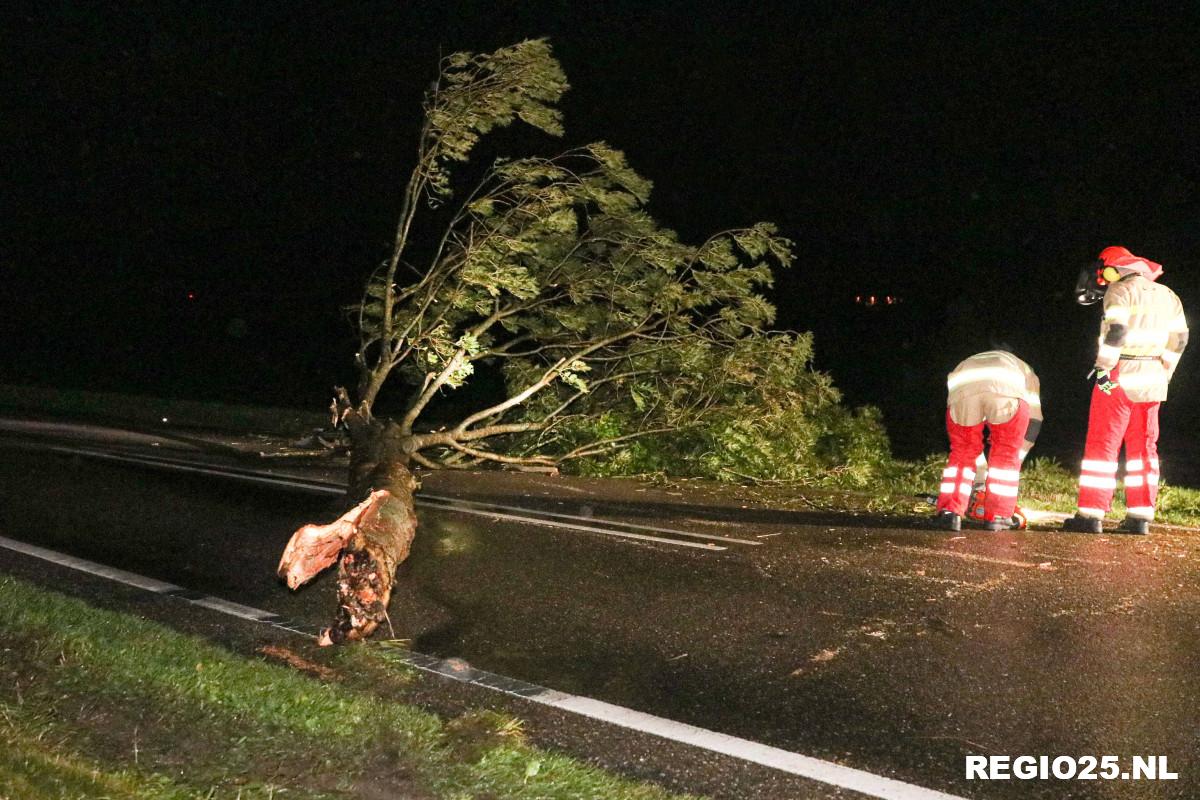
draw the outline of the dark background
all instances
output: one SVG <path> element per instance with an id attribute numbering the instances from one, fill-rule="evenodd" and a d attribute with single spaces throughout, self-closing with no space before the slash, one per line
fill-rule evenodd
<path id="1" fill-rule="evenodd" d="M 693 242 L 717 229 L 771 219 L 797 244 L 798 262 L 775 283 L 780 327 L 815 331 L 818 368 L 830 372 L 850 403 L 881 406 L 897 454 L 910 457 L 944 448 L 944 375 L 958 360 L 999 340 L 1009 343 L 1043 378 L 1047 424 L 1040 452 L 1072 461 L 1081 451 L 1099 312 L 1070 298 L 1077 270 L 1110 243 L 1164 263 L 1164 279 L 1192 310 L 1200 303 L 1196 137 L 1200 99 L 1200 26 L 1188 3 L 1137 14 L 1120 3 L 1021 4 L 777 3 L 619 2 L 40 4 L 32 12 L 5 12 L 0 255 L 4 281 L 2 381 L 323 408 L 333 383 L 349 381 L 354 338 L 339 309 L 355 300 L 364 275 L 388 253 L 402 184 L 412 163 L 422 94 L 442 55 L 548 35 L 573 87 L 564 100 L 567 133 L 562 143 L 515 129 L 494 137 L 478 155 L 544 153 L 601 138 L 626 151 L 634 167 L 656 183 L 650 211 Z M 1164 409 L 1163 460 L 1195 464 L 1198 373 L 1188 354 Z M 856 306 L 855 296 L 897 297 L 895 305 Z"/>

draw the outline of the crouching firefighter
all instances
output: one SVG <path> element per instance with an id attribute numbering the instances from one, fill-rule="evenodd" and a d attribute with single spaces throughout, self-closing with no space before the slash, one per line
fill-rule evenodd
<path id="1" fill-rule="evenodd" d="M 1100 534 L 1104 515 L 1110 508 L 1117 481 L 1118 456 L 1123 440 L 1125 448 L 1124 486 L 1127 515 L 1117 531 L 1145 535 L 1154 516 L 1159 478 L 1157 443 L 1159 432 L 1159 404 L 1167 398 L 1168 386 L 1188 341 L 1188 330 L 1180 300 L 1172 290 L 1156 282 L 1162 273 L 1162 265 L 1134 255 L 1123 247 L 1105 247 L 1094 267 L 1081 272 L 1076 287 L 1076 300 L 1083 306 L 1104 299 L 1097 357 L 1090 378 L 1094 378 L 1084 455 L 1080 470 L 1077 515 L 1064 521 L 1063 530 Z"/>
<path id="2" fill-rule="evenodd" d="M 936 506 L 938 527 L 956 531 L 961 529 L 962 519 L 971 501 L 977 471 L 986 463 L 987 470 L 981 512 L 971 514 L 988 530 L 995 531 L 1013 528 L 1021 465 L 1037 437 L 1043 420 L 1039 392 L 1039 380 L 1030 366 L 1012 353 L 1002 350 L 990 350 L 972 356 L 959 363 L 949 375 L 946 426 L 950 444 L 950 456 L 942 477 Z M 990 440 L 990 451 L 986 462 L 982 460 L 985 426 Z"/>

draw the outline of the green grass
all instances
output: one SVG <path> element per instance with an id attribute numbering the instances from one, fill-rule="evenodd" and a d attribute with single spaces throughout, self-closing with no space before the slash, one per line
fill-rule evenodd
<path id="1" fill-rule="evenodd" d="M 57 800 L 61 798 L 128 798 L 132 800 L 179 800 L 196 796 L 164 778 L 141 774 L 132 771 L 106 768 L 64 750 L 59 740 L 45 736 L 50 727 L 15 708 L 0 705 L 0 739 L 5 745 L 0 751 L 0 797 L 16 800 Z"/>
<path id="2" fill-rule="evenodd" d="M 624 798 L 630 800 L 665 800 L 673 795 L 658 787 L 630 781 L 526 744 L 517 720 L 489 712 L 472 712 L 447 723 L 432 714 L 367 690 L 374 681 L 393 692 L 421 678 L 388 662 L 380 647 L 364 646 L 327 654 L 329 675 L 322 681 L 288 667 L 242 656 L 139 618 L 102 610 L 11 578 L 0 578 L 0 629 L 6 631 L 0 653 L 0 797 L 33 800 L 45 798 L 306 798 L 351 797 L 368 785 L 391 796 L 446 798 Z M 296 659 L 315 657 L 313 645 L 297 646 Z"/>
<path id="3" fill-rule="evenodd" d="M 1073 513 L 1076 507 L 1078 475 L 1053 459 L 1033 458 L 1022 468 L 1019 505 L 1033 509 Z M 874 510 L 896 512 L 929 511 L 928 506 L 913 499 L 914 491 L 927 491 L 935 494 L 946 459 L 945 454 L 935 454 L 919 462 L 895 462 L 878 494 L 872 498 Z M 1190 527 L 1200 526 L 1200 490 L 1163 483 L 1159 489 L 1156 518 L 1159 523 Z M 1113 519 L 1123 519 L 1125 508 L 1118 489 L 1109 517 Z"/>

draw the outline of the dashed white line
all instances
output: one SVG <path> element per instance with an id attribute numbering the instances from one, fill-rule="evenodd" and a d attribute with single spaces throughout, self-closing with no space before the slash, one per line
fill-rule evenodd
<path id="1" fill-rule="evenodd" d="M 529 700 L 536 703 L 761 765 L 828 785 L 851 790 L 882 800 L 965 800 L 960 797 L 752 741 L 690 725 L 586 697 L 561 692 L 470 667 L 458 659 L 444 660 L 418 653 L 408 653 L 403 659 L 416 668 Z M 303 627 L 283 621 L 276 614 L 198 593 L 192 593 L 179 586 L 37 546 L 0 536 L 0 547 L 76 570 L 179 599 L 240 618 L 311 636 Z"/>

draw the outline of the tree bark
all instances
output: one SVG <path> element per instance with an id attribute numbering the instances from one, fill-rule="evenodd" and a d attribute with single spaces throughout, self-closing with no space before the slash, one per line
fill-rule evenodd
<path id="1" fill-rule="evenodd" d="M 390 422 L 385 424 L 372 418 L 367 406 L 352 407 L 344 390 L 338 388 L 333 410 L 350 435 L 351 443 L 346 502 L 349 511 L 330 525 L 306 525 L 294 534 L 283 555 L 278 571 L 292 589 L 302 584 L 338 560 L 338 607 L 333 623 L 319 634 L 319 645 L 337 644 L 370 636 L 382 622 L 388 621 L 387 608 L 398 565 L 408 556 L 417 525 L 413 495 L 419 484 L 408 468 L 409 458 L 399 426 Z"/>

